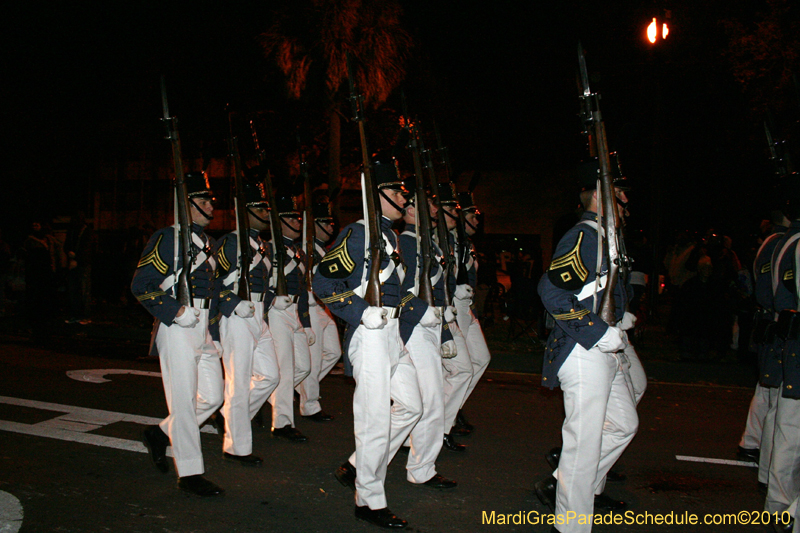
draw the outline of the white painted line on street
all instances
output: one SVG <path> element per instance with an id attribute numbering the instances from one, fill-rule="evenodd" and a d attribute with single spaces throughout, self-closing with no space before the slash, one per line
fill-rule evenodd
<path id="1" fill-rule="evenodd" d="M 758 468 L 758 464 L 754 462 L 748 461 L 727 460 L 723 459 L 707 458 L 690 456 L 676 455 L 676 459 L 680 461 L 698 462 L 714 464 L 718 464 L 735 466 L 752 467 Z"/>
<path id="2" fill-rule="evenodd" d="M 16 497 L 4 491 L 0 491 L 0 533 L 17 533 L 22 526 L 23 518 L 23 509 L 21 504 Z"/>
<path id="3" fill-rule="evenodd" d="M 0 396 L 0 403 L 58 412 L 67 414 L 35 424 L 25 424 L 0 420 L 0 431 L 5 431 L 56 439 L 143 453 L 147 453 L 147 449 L 142 442 L 87 433 L 114 422 L 129 422 L 147 426 L 158 424 L 161 419 L 136 415 L 22 399 Z M 204 433 L 218 434 L 216 429 L 209 425 L 199 429 Z M 172 456 L 171 447 L 168 447 L 167 456 Z M 1 528 L 0 533 L 6 533 Z"/>
<path id="4" fill-rule="evenodd" d="M 88 369 L 84 370 L 75 370 L 67 372 L 67 376 L 77 381 L 95 383 L 99 383 L 110 382 L 104 376 L 111 374 L 125 374 L 140 375 L 154 377 L 161 377 L 161 373 L 126 369 Z"/>

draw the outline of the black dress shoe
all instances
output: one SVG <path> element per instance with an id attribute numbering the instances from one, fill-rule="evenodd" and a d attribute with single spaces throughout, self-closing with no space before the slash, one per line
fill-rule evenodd
<path id="1" fill-rule="evenodd" d="M 309 439 L 298 430 L 289 425 L 282 428 L 274 428 L 271 430 L 273 438 L 280 438 L 294 442 L 300 443 L 301 442 L 305 442 Z"/>
<path id="2" fill-rule="evenodd" d="M 545 458 L 548 464 L 553 470 L 557 469 L 560 458 L 562 447 L 555 447 L 550 450 L 545 456 Z"/>
<path id="3" fill-rule="evenodd" d="M 445 434 L 443 441 L 443 447 L 448 450 L 458 452 L 462 452 L 466 451 L 466 446 L 458 443 L 453 439 L 452 434 Z"/>
<path id="4" fill-rule="evenodd" d="M 552 511 L 555 511 L 556 498 L 557 484 L 557 480 L 552 476 L 547 476 L 547 478 L 541 480 L 534 485 L 534 491 L 540 502 Z"/>
<path id="5" fill-rule="evenodd" d="M 596 510 L 611 511 L 617 511 L 622 510 L 627 508 L 627 503 L 623 501 L 616 500 L 608 496 L 604 493 L 599 495 L 595 495 L 594 500 L 594 507 Z"/>
<path id="6" fill-rule="evenodd" d="M 152 461 L 160 472 L 167 473 L 169 468 L 166 456 L 166 449 L 170 442 L 168 437 L 157 424 L 146 428 L 143 432 L 143 442 L 149 451 Z"/>
<path id="7" fill-rule="evenodd" d="M 396 516 L 387 508 L 373 510 L 366 506 L 355 506 L 355 514 L 356 518 L 366 521 L 384 528 L 401 529 L 405 528 L 408 524 L 408 522 Z"/>
<path id="8" fill-rule="evenodd" d="M 255 416 L 254 416 L 252 420 L 252 424 L 260 428 L 265 428 L 266 426 L 264 420 L 264 416 L 263 412 L 264 408 L 263 405 L 257 412 Z"/>
<path id="9" fill-rule="evenodd" d="M 180 477 L 178 481 L 178 486 L 181 490 L 203 497 L 208 497 L 220 495 L 224 493 L 223 489 L 212 482 L 208 481 L 201 475 L 193 475 L 191 476 Z"/>
<path id="10" fill-rule="evenodd" d="M 226 452 L 223 452 L 223 458 L 226 460 L 236 462 L 246 466 L 260 466 L 263 464 L 263 460 L 259 457 L 251 454 L 242 456 L 238 455 L 230 454 Z"/>
<path id="11" fill-rule="evenodd" d="M 318 412 L 311 415 L 304 416 L 304 418 L 317 422 L 324 422 L 331 421 L 335 418 L 328 414 L 323 411 Z"/>
<path id="12" fill-rule="evenodd" d="M 457 487 L 457 482 L 453 480 L 448 479 L 440 475 L 441 474 L 437 474 L 430 479 L 422 484 L 422 485 L 437 489 L 449 489 Z"/>
<path id="13" fill-rule="evenodd" d="M 736 455 L 738 459 L 749 462 L 753 462 L 758 463 L 760 456 L 760 450 L 757 448 L 751 449 L 745 448 L 738 446 Z"/>
<path id="14" fill-rule="evenodd" d="M 348 461 L 347 461 L 337 468 L 334 474 L 337 480 L 343 485 L 355 491 L 356 471 L 355 467 Z"/>
<path id="15" fill-rule="evenodd" d="M 221 411 L 217 411 L 217 412 L 213 414 L 210 418 L 213 425 L 219 435 L 224 435 L 225 431 L 225 421 Z"/>
<path id="16" fill-rule="evenodd" d="M 790 518 L 788 522 L 783 522 L 779 517 L 773 525 L 773 530 L 777 533 L 792 533 L 794 526 L 794 519 Z"/>
<path id="17" fill-rule="evenodd" d="M 455 426 L 456 434 L 461 435 L 467 435 L 471 434 L 474 430 L 474 426 L 471 424 L 469 422 L 464 415 L 462 410 L 459 410 L 455 421 Z"/>

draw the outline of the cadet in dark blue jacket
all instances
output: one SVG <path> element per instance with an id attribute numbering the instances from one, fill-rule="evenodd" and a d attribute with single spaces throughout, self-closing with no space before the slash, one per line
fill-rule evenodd
<path id="1" fill-rule="evenodd" d="M 402 217 L 405 187 L 398 174 L 394 161 L 374 164 L 374 177 L 380 192 L 381 226 L 384 244 L 380 273 L 382 307 L 371 307 L 363 298 L 366 288 L 366 274 L 369 270 L 369 257 L 365 250 L 369 245 L 364 219 L 345 227 L 323 259 L 313 279 L 314 292 L 332 313 L 347 323 L 345 343 L 356 383 L 353 399 L 354 428 L 356 451 L 336 472 L 336 476 L 343 484 L 356 490 L 356 517 L 383 527 L 405 527 L 408 523 L 388 510 L 384 486 L 388 463 L 406 439 L 415 423 L 419 420 L 422 408 L 415 368 L 401 341 L 399 321 L 417 324 L 425 311 L 420 306 L 411 304 L 412 294 L 400 313 L 405 294 L 401 287 L 406 271 L 398 250 L 398 239 L 390 226 Z"/>
<path id="2" fill-rule="evenodd" d="M 545 386 L 562 388 L 565 408 L 565 418 L 562 428 L 563 447 L 558 468 L 554 474 L 536 484 L 535 489 L 540 500 L 562 516 L 572 513 L 586 516 L 593 515 L 594 509 L 619 510 L 625 507 L 625 502 L 615 502 L 603 493 L 607 473 L 632 440 L 638 428 L 638 419 L 633 388 L 630 384 L 629 364 L 623 351 L 627 346 L 626 334 L 620 328 L 606 324 L 597 313 L 607 280 L 607 258 L 601 257 L 600 280 L 596 279 L 598 236 L 597 216 L 598 194 L 593 185 L 581 192 L 581 200 L 586 211 L 581 220 L 562 237 L 555 251 L 552 263 L 540 281 L 538 290 L 547 311 L 555 318 L 556 324 L 548 340 L 544 357 L 542 379 Z M 623 282 L 617 282 L 614 297 L 618 322 L 623 318 L 628 291 Z M 573 520 L 556 528 L 563 533 L 591 531 L 591 522 L 582 524 Z"/>
<path id="3" fill-rule="evenodd" d="M 285 248 L 287 259 L 284 267 L 288 296 L 276 296 L 268 313 L 269 325 L 273 338 L 280 374 L 280 380 L 270 399 L 272 406 L 272 436 L 295 442 L 305 442 L 308 438 L 294 427 L 294 389 L 309 375 L 311 367 L 309 346 L 315 342 L 315 336 L 311 328 L 309 313 L 308 291 L 305 281 L 304 253 L 298 240 L 302 234 L 302 213 L 297 206 L 296 198 L 289 196 L 277 196 L 276 202 L 281 224 L 274 232 Z M 271 260 L 275 265 L 275 243 L 270 240 Z M 277 275 L 273 273 L 271 288 L 275 292 Z"/>
<path id="4" fill-rule="evenodd" d="M 280 377 L 273 340 L 265 317 L 275 295 L 269 285 L 272 269 L 266 244 L 259 235 L 269 224 L 268 215 L 269 207 L 263 192 L 263 184 L 246 183 L 244 194 L 246 215 L 249 221 L 249 234 L 247 243 L 251 259 L 249 267 L 249 300 L 242 300 L 238 295 L 242 264 L 238 230 L 223 236 L 216 249 L 219 277 L 221 281 L 220 306 L 223 315 L 220 321 L 221 340 L 224 350 L 222 359 L 225 370 L 225 399 L 221 411 L 224 416 L 223 458 L 256 467 L 262 464 L 262 458 L 252 455 L 252 431 L 251 420 L 277 387 Z"/>
<path id="5" fill-rule="evenodd" d="M 177 225 L 160 229 L 150 238 L 136 269 L 131 287 L 133 295 L 156 318 L 151 346 L 159 356 L 169 415 L 158 425 L 145 428 L 144 441 L 157 468 L 165 474 L 168 470 L 166 448 L 171 442 L 180 489 L 202 496 L 214 496 L 224 492 L 221 488 L 202 477 L 204 466 L 200 440 L 199 426 L 219 408 L 223 399 L 222 371 L 219 359 L 221 347 L 210 331 L 219 321 L 219 292 L 215 282 L 216 262 L 212 254 L 212 241 L 203 231 L 213 217 L 213 196 L 203 174 L 186 174 L 186 180 L 192 220 L 191 236 L 194 261 L 191 267 L 190 281 L 193 299 L 191 306 L 183 306 L 175 299 L 177 278 L 184 265 L 179 250 Z"/>

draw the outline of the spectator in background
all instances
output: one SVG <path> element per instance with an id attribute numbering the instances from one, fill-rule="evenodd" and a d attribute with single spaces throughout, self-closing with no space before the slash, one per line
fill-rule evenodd
<path id="1" fill-rule="evenodd" d="M 69 318 L 65 321 L 70 324 L 77 323 L 84 325 L 90 323 L 91 281 L 91 267 L 94 250 L 94 233 L 92 229 L 86 222 L 85 215 L 82 211 L 78 211 L 72 219 L 66 236 L 65 249 L 68 259 L 68 271 L 67 280 L 69 303 Z"/>
<path id="2" fill-rule="evenodd" d="M 53 299 L 56 265 L 53 259 L 57 254 L 53 240 L 49 238 L 41 221 L 37 220 L 32 223 L 30 233 L 23 243 L 21 250 L 21 254 L 25 262 L 25 314 L 35 339 L 42 339 L 41 335 L 47 332 L 47 326 L 53 315 L 54 304 Z"/>

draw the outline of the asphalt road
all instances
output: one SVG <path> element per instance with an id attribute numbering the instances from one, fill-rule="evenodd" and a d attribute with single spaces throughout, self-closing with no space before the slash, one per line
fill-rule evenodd
<path id="1" fill-rule="evenodd" d="M 323 425 L 298 418 L 297 427 L 311 438 L 307 444 L 294 444 L 273 440 L 265 428 L 254 431 L 254 452 L 266 459 L 263 468 L 248 468 L 221 460 L 221 437 L 209 428 L 202 436 L 207 477 L 227 489 L 223 498 L 201 499 L 178 491 L 174 469 L 164 476 L 155 469 L 139 440 L 144 424 L 167 414 L 157 361 L 113 358 L 114 344 L 85 350 L 36 348 L 11 337 L 0 339 L 0 532 L 32 532 L 340 532 L 379 531 L 353 517 L 353 494 L 334 479 L 333 471 L 353 449 L 351 383 L 341 375 L 330 376 L 322 382 L 323 407 L 337 418 Z M 470 446 L 465 454 L 443 451 L 437 464 L 440 474 L 459 480 L 458 488 L 445 492 L 412 485 L 405 480 L 404 455 L 398 455 L 388 469 L 387 492 L 391 509 L 410 522 L 410 530 L 419 532 L 550 531 L 550 526 L 512 523 L 523 515 L 532 521 L 547 511 L 532 494 L 533 483 L 550 472 L 542 456 L 559 443 L 562 414 L 560 392 L 540 388 L 537 375 L 489 371 L 465 409 L 477 431 L 462 441 Z M 607 486 L 607 494 L 628 500 L 634 519 L 643 515 L 694 513 L 702 522 L 706 514 L 747 512 L 750 523 L 763 507 L 763 497 L 756 489 L 756 469 L 744 466 L 676 460 L 680 456 L 733 460 L 752 392 L 747 387 L 652 382 L 640 406 L 640 431 L 617 467 L 629 477 L 625 483 Z M 763 526 L 751 525 L 596 525 L 596 532 L 669 532 L 764 531 Z M 113 369 L 117 372 L 82 372 L 93 369 Z M 103 374 L 107 382 L 90 382 Z M 499 524 L 502 514 L 511 524 Z"/>

